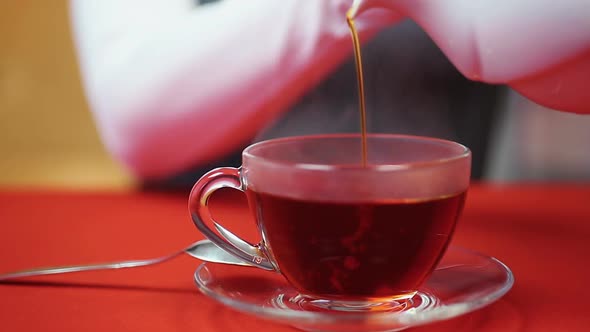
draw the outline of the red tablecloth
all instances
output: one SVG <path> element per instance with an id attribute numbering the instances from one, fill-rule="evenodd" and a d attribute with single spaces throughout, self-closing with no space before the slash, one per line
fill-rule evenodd
<path id="1" fill-rule="evenodd" d="M 504 298 L 488 307 L 457 319 L 418 328 L 412 331 L 588 331 L 590 324 L 588 300 L 590 296 L 590 185 L 539 185 L 495 186 L 479 184 L 473 186 L 453 244 L 471 248 L 497 257 L 512 269 L 516 278 L 515 286 Z M 193 284 L 192 275 L 199 262 L 188 257 L 180 257 L 172 262 L 145 268 L 49 276 L 31 279 L 32 283 L 0 284 L 0 331 L 234 331 L 294 331 L 290 327 L 268 322 L 228 309 L 199 293 Z M 187 216 L 187 195 L 163 193 L 103 193 L 0 190 L 0 273 L 41 265 L 49 266 L 157 256 L 177 250 L 202 237 Z M 243 209 L 244 200 L 234 197 L 217 200 L 216 215 L 237 232 L 252 236 L 253 227 Z"/>

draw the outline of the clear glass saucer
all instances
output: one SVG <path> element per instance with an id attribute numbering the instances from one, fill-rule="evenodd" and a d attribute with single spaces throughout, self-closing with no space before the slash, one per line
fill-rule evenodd
<path id="1" fill-rule="evenodd" d="M 451 247 L 430 277 L 411 300 L 393 305 L 391 311 L 348 311 L 334 310 L 307 302 L 292 288 L 280 274 L 255 268 L 208 263 L 201 264 L 193 275 L 200 292 L 234 309 L 308 331 L 397 331 L 415 326 L 451 318 L 479 309 L 495 301 L 509 291 L 515 281 L 509 268 L 497 259 L 466 249 Z"/>

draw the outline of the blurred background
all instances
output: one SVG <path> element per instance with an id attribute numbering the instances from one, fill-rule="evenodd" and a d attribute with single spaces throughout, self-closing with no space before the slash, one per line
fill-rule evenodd
<path id="1" fill-rule="evenodd" d="M 13 187 L 32 186 L 38 187 L 95 188 L 124 189 L 133 185 L 132 177 L 106 153 L 99 139 L 82 90 L 70 31 L 66 0 L 39 1 L 3 0 L 0 13 L 0 185 Z"/>
<path id="2" fill-rule="evenodd" d="M 0 187 L 48 187 L 55 188 L 124 190 L 136 186 L 136 180 L 106 152 L 100 141 L 81 86 L 69 25 L 67 0 L 42 1 L 3 0 L 0 17 Z M 502 110 L 491 125 L 491 139 L 487 151 L 486 163 L 483 167 L 481 179 L 497 181 L 579 181 L 590 179 L 590 117 L 551 111 L 530 102 L 510 91 L 506 100 L 499 106 Z"/>

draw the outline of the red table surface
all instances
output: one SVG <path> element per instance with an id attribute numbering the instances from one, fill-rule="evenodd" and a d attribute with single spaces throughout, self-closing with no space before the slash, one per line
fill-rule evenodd
<path id="1" fill-rule="evenodd" d="M 474 249 L 498 258 L 513 270 L 516 280 L 513 289 L 499 301 L 479 311 L 447 321 L 416 328 L 411 331 L 587 331 L 590 327 L 589 307 L 590 289 L 590 185 L 512 185 L 508 186 L 477 184 L 472 186 L 453 244 Z M 291 328 L 233 311 L 200 294 L 193 285 L 192 274 L 200 262 L 187 256 L 165 264 L 144 268 L 38 277 L 27 283 L 0 284 L 0 331 L 256 331 L 295 331 Z M 86 192 L 24 191 L 2 190 L 0 194 L 0 273 L 42 265 L 46 266 L 154 257 L 177 250 L 202 237 L 188 218 L 186 194 L 133 192 L 129 193 Z M 217 217 L 238 233 L 251 238 L 255 232 L 242 196 L 230 195 L 216 197 L 214 211 Z"/>

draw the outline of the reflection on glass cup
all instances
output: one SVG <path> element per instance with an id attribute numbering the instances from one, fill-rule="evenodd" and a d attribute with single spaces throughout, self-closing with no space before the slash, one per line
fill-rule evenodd
<path id="1" fill-rule="evenodd" d="M 244 149 L 242 168 L 218 168 L 204 175 L 192 189 L 189 202 L 191 216 L 198 229 L 208 238 L 224 250 L 261 268 L 281 273 L 303 298 L 330 308 L 342 307 L 350 310 L 379 309 L 379 304 L 411 298 L 436 266 L 447 248 L 462 210 L 470 178 L 471 153 L 467 148 L 455 142 L 432 138 L 400 135 L 369 135 L 367 141 L 367 165 L 363 167 L 360 135 L 344 134 L 284 138 L 261 142 Z M 212 219 L 208 206 L 208 199 L 214 191 L 228 187 L 245 192 L 262 240 L 255 245 L 243 241 Z"/>

